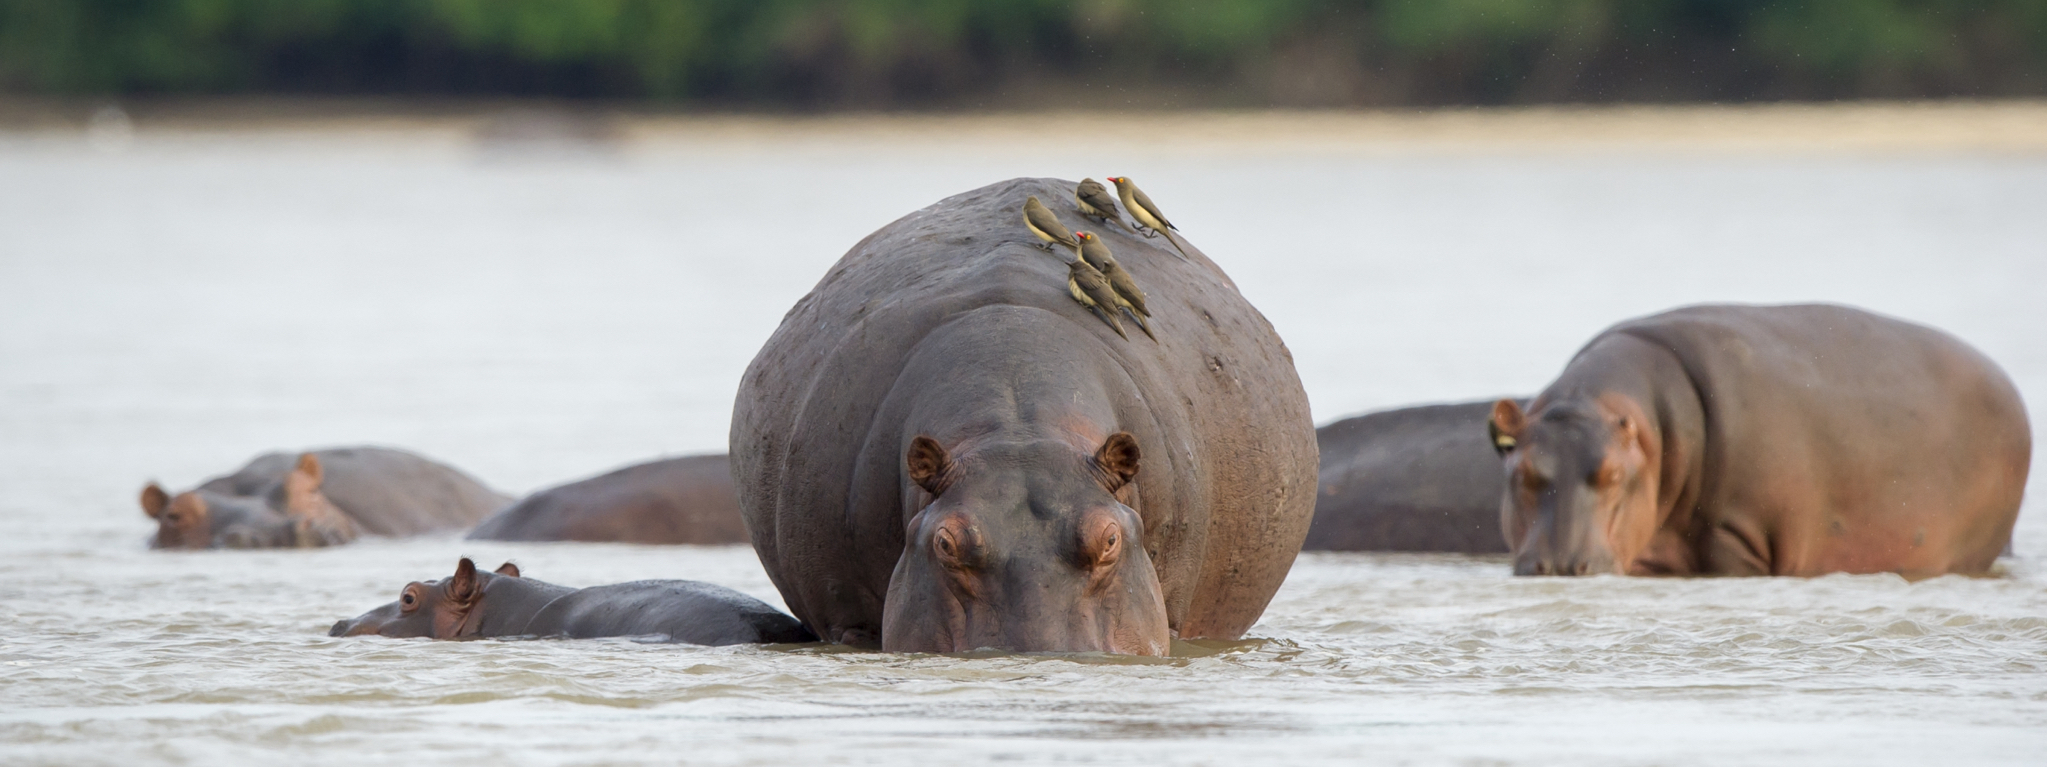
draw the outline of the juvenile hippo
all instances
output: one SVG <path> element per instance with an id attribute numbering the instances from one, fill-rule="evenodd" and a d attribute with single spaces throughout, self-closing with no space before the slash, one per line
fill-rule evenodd
<path id="1" fill-rule="evenodd" d="M 693 581 L 651 580 L 576 589 L 523 578 L 515 565 L 504 563 L 493 573 L 479 573 L 471 559 L 462 557 L 453 576 L 441 581 L 413 582 L 404 587 L 398 599 L 351 620 L 340 620 L 328 631 L 331 637 L 374 635 L 405 638 L 462 639 L 500 637 L 577 638 L 665 636 L 671 642 L 701 645 L 813 642 L 816 638 L 793 618 L 756 599 L 725 587 Z"/>
<path id="2" fill-rule="evenodd" d="M 1319 490 L 1304 550 L 1506 553 L 1500 527 L 1500 498 L 1504 484 L 1497 457 L 1483 430 L 1493 410 L 1493 399 L 1475 402 L 1410 407 L 1347 418 L 1319 427 L 1316 432 L 1320 456 Z"/>
<path id="3" fill-rule="evenodd" d="M 1072 297 L 1067 256 L 1039 250 L 1020 213 L 1026 199 L 1072 200 L 1073 181 L 1019 178 L 948 198 L 886 226 L 857 245 L 792 309 L 742 377 L 729 444 L 742 508 L 762 563 L 797 616 L 829 641 L 902 651 L 947 652 L 987 649 L 1166 654 L 1172 636 L 1236 638 L 1256 621 L 1297 555 L 1313 507 L 1315 448 L 1307 404 L 1286 347 L 1219 268 L 1190 246 L 1189 261 L 1130 233 L 1107 227 L 1097 234 L 1146 292 L 1156 339 L 1119 337 Z M 1072 227 L 1083 223 L 1068 203 L 1054 210 Z"/>
<path id="4" fill-rule="evenodd" d="M 1928 328 L 1843 306 L 1711 306 L 1685 308 L 1622 323 L 1595 337 L 1525 410 L 1511 400 L 1496 402 L 1491 426 L 1508 482 L 1500 508 L 1517 575 L 1589 573 L 1771 575 L 1894 572 L 1913 578 L 1985 571 L 2010 539 L 2030 464 L 2030 431 L 2024 407 L 2011 382 L 1990 360 L 1957 339 Z"/>
<path id="5" fill-rule="evenodd" d="M 361 534 L 399 536 L 466 528 L 511 500 L 455 469 L 413 454 L 388 448 L 356 447 L 261 455 L 233 474 L 208 480 L 195 489 L 174 496 L 152 482 L 140 494 L 143 511 L 160 526 L 150 545 L 154 548 L 247 548 L 323 546 L 349 542 Z"/>
<path id="6" fill-rule="evenodd" d="M 634 465 L 599 476 L 538 492 L 482 521 L 467 537 L 473 540 L 617 542 L 649 544 L 729 544 L 749 541 L 731 480 L 729 461 L 724 454 L 681 457 Z"/>

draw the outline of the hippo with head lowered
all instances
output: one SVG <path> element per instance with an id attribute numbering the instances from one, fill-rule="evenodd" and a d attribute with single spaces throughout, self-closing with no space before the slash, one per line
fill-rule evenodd
<path id="1" fill-rule="evenodd" d="M 471 559 L 463 557 L 452 576 L 440 581 L 412 582 L 403 588 L 397 600 L 330 627 L 330 637 L 373 635 L 398 638 L 462 639 L 505 637 L 560 638 L 661 637 L 670 642 L 711 646 L 743 644 L 810 642 L 816 638 L 791 617 L 758 600 L 726 587 L 693 581 L 649 580 L 577 589 L 524 578 L 516 566 L 506 562 L 493 573 L 479 573 Z"/>
<path id="2" fill-rule="evenodd" d="M 1237 638 L 1256 621 L 1295 559 L 1312 510 L 1316 452 L 1307 403 L 1285 345 L 1221 270 L 1191 246 L 1189 259 L 1112 227 L 1097 234 L 1146 293 L 1157 339 L 1122 338 L 1072 297 L 1068 254 L 1047 254 L 1021 220 L 1025 199 L 1071 201 L 1075 184 L 1066 180 L 1016 179 L 952 197 L 908 215 L 861 241 L 791 310 L 742 378 L 730 440 L 734 476 L 755 549 L 794 613 L 826 640 L 898 651 L 951 652 L 981 649 L 1167 654 L 1171 638 Z M 1054 209 L 1071 226 L 1083 221 L 1068 203 Z"/>
<path id="3" fill-rule="evenodd" d="M 1474 402 L 1409 407 L 1344 418 L 1316 429 L 1319 450 L 1318 495 L 1304 550 L 1502 553 L 1508 551 L 1500 531 L 1499 501 L 1504 484 L 1495 452 L 1483 428 L 1493 411 L 1494 399 Z"/>
<path id="4" fill-rule="evenodd" d="M 324 546 L 350 542 L 360 535 L 400 536 L 466 528 L 512 500 L 458 470 L 405 451 L 375 447 L 355 447 L 261 455 L 231 475 L 210 479 L 193 490 L 173 495 L 151 482 L 140 495 L 143 511 L 160 525 L 150 544 L 154 548 L 248 548 Z"/>
<path id="5" fill-rule="evenodd" d="M 1594 573 L 1760 575 L 1893 572 L 1913 578 L 1986 571 L 2010 540 L 2029 469 L 2032 436 L 2024 407 L 2013 384 L 1993 362 L 1952 335 L 1847 307 L 1706 305 L 1683 308 L 1622 323 L 1596 336 L 1526 408 L 1508 399 L 1496 403 L 1490 426 L 1507 480 L 1500 508 L 1517 575 L 1566 575 Z"/>
<path id="6" fill-rule="evenodd" d="M 678 457 L 634 465 L 594 477 L 537 492 L 490 516 L 468 534 L 470 540 L 615 542 L 649 544 L 727 544 L 748 542 L 725 454 Z"/>

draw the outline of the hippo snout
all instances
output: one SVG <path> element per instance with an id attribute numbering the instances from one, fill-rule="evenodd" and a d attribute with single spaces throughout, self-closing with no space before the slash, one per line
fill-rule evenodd
<path id="1" fill-rule="evenodd" d="M 1539 554 L 1517 556 L 1514 567 L 1514 574 L 1518 576 L 1579 576 L 1617 573 L 1618 569 L 1613 557 L 1601 555 L 1569 556 L 1551 556 Z"/>
<path id="2" fill-rule="evenodd" d="M 352 627 L 354 622 L 348 619 L 343 619 L 335 622 L 328 632 L 328 636 L 333 637 L 340 637 L 347 636 Z"/>

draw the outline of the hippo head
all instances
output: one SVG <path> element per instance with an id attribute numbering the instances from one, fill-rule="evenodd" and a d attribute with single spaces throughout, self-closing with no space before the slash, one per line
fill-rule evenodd
<path id="1" fill-rule="evenodd" d="M 1508 483 L 1501 503 L 1502 528 L 1515 557 L 1514 572 L 1518 575 L 1578 575 L 1625 572 L 1648 545 L 1656 527 L 1655 447 L 1645 429 L 1641 412 L 1630 403 L 1604 399 L 1597 401 L 1570 400 L 1546 404 L 1527 414 L 1512 399 L 1495 402 L 1490 428 L 1494 446 L 1502 457 Z"/>
<path id="2" fill-rule="evenodd" d="M 353 522 L 327 499 L 320 489 L 324 474 L 316 456 L 306 452 L 284 479 L 279 492 L 270 496 L 242 496 L 202 488 L 173 496 L 153 482 L 143 489 L 140 499 L 145 514 L 160 525 L 150 547 L 161 549 L 308 547 L 331 545 L 352 541 L 359 534 Z"/>
<path id="3" fill-rule="evenodd" d="M 481 606 L 486 589 L 495 578 L 520 578 L 520 570 L 510 562 L 503 563 L 494 573 L 479 573 L 471 559 L 464 557 L 458 563 L 456 571 L 449 579 L 409 583 L 401 591 L 397 600 L 369 611 L 356 618 L 338 621 L 330 628 L 329 637 L 372 635 L 400 638 L 426 637 L 436 639 L 459 639 L 477 636 L 481 629 Z"/>
<path id="4" fill-rule="evenodd" d="M 1165 655 L 1170 644 L 1161 586 L 1141 540 L 1141 518 L 1118 497 L 1137 475 L 1140 453 L 1134 436 L 1119 432 L 1108 437 L 1091 455 L 1061 440 L 977 444 L 955 457 L 930 436 L 916 436 L 906 452 L 906 471 L 923 506 L 907 524 L 905 547 L 893 572 L 885 600 L 882 633 L 884 650 L 906 652 L 959 652 L 980 649 Z"/>

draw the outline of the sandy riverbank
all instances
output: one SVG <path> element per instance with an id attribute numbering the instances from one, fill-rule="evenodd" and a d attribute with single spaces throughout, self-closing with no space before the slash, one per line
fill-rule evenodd
<path id="1" fill-rule="evenodd" d="M 1741 152 L 1858 153 L 1979 152 L 2028 155 L 2047 154 L 2047 100 L 1659 106 L 1614 106 L 1347 111 L 1118 112 L 781 115 L 684 113 L 538 102 L 422 102 L 270 100 L 179 100 L 118 103 L 119 113 L 136 132 L 209 133 L 228 131 L 399 134 L 425 141 L 572 141 L 630 145 L 784 142 L 951 144 L 996 141 L 1038 146 L 1083 141 L 1099 147 L 1266 148 L 1297 151 L 1472 151 L 1681 150 Z M 49 135 L 87 130 L 98 113 L 105 128 L 113 102 L 0 100 L 0 133 Z"/>

